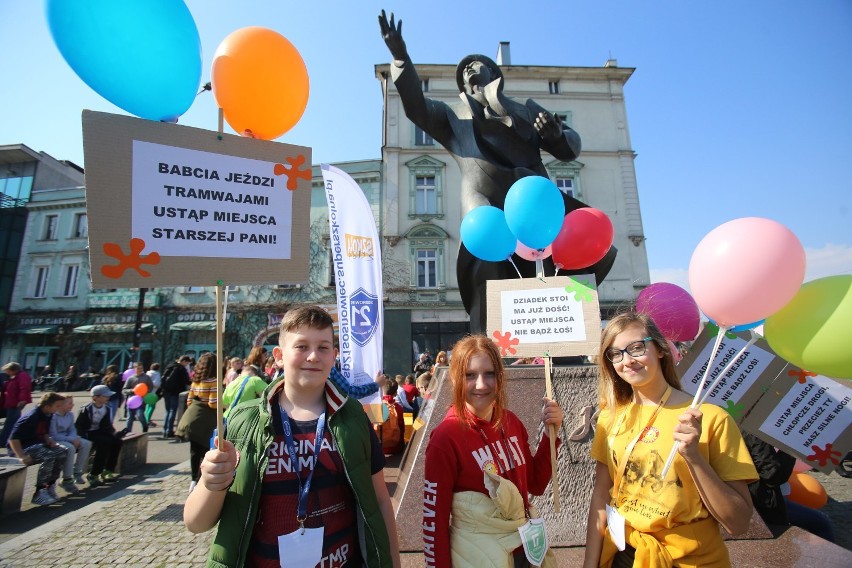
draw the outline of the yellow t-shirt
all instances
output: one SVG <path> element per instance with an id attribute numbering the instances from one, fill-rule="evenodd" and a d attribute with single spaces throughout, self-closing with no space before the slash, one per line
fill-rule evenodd
<path id="1" fill-rule="evenodd" d="M 678 455 L 665 479 L 660 479 L 660 474 L 673 445 L 673 431 L 678 422 L 677 417 L 689 407 L 689 401 L 660 409 L 652 426 L 636 444 L 627 461 L 627 465 L 619 488 L 613 487 L 611 497 L 615 496 L 618 510 L 628 525 L 641 532 L 650 533 L 697 521 L 709 517 L 710 513 L 703 503 L 685 461 Z M 699 451 L 723 481 L 756 481 L 758 476 L 736 423 L 724 410 L 714 404 L 705 404 L 700 407 L 703 414 Z M 610 423 L 610 413 L 608 409 L 600 413 L 591 452 L 594 459 L 607 465 L 611 477 L 614 481 L 626 447 L 647 424 L 656 409 L 655 405 L 631 405 L 626 408 L 626 417 L 613 437 L 608 429 L 617 426 L 618 416 L 626 407 L 621 407 L 616 411 L 616 421 Z"/>

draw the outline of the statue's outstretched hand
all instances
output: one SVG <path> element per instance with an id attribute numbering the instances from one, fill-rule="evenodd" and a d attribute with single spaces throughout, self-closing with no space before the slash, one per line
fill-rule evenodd
<path id="1" fill-rule="evenodd" d="M 405 60 L 407 56 L 407 49 L 404 41 L 402 37 L 402 23 L 401 18 L 395 27 L 394 14 L 391 13 L 389 22 L 384 10 L 382 10 L 378 18 L 382 36 L 391 54 L 395 60 Z"/>
<path id="2" fill-rule="evenodd" d="M 545 140 L 554 140 L 562 136 L 562 122 L 558 115 L 553 115 L 546 111 L 543 111 L 536 117 L 534 126 L 541 137 Z"/>

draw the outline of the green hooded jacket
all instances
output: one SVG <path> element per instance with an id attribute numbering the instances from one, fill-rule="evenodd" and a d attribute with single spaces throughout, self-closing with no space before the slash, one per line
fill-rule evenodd
<path id="1" fill-rule="evenodd" d="M 270 400 L 277 400 L 277 393 L 284 383 L 282 378 L 269 385 L 262 398 L 244 402 L 235 407 L 228 421 L 227 437 L 239 451 L 240 459 L 234 481 L 225 498 L 216 536 L 209 552 L 207 566 L 213 568 L 236 568 L 244 565 L 259 507 L 263 474 L 267 467 L 268 451 L 274 437 Z M 386 527 L 372 483 L 370 434 L 362 405 L 356 400 L 347 398 L 332 383 L 326 383 L 327 427 L 334 438 L 359 511 L 357 531 L 361 550 L 365 564 L 371 568 L 392 567 L 389 541 Z"/>

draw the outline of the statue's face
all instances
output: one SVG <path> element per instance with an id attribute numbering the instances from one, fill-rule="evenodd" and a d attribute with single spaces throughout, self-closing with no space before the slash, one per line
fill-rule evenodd
<path id="1" fill-rule="evenodd" d="M 464 68 L 463 76 L 466 87 L 470 90 L 475 85 L 484 86 L 490 83 L 492 80 L 491 74 L 489 69 L 482 61 L 473 61 Z"/>

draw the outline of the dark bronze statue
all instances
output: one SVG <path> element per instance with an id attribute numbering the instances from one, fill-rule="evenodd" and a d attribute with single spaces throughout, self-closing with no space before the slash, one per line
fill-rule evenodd
<path id="1" fill-rule="evenodd" d="M 480 205 L 491 205 L 502 209 L 507 192 L 514 182 L 521 178 L 533 175 L 548 176 L 540 155 L 542 148 L 560 160 L 571 161 L 578 157 L 581 147 L 580 136 L 555 116 L 530 99 L 522 103 L 503 95 L 503 75 L 496 63 L 486 56 L 477 54 L 464 57 L 457 66 L 456 78 L 460 93 L 460 101 L 451 105 L 426 97 L 402 36 L 402 20 L 395 24 L 393 14 L 387 19 L 384 9 L 378 19 L 383 38 L 394 60 L 391 64 L 391 77 L 399 93 L 407 117 L 454 156 L 462 172 L 461 203 L 463 215 Z M 486 329 L 485 281 L 518 277 L 509 262 L 494 263 L 477 259 L 461 244 L 458 257 L 457 274 L 460 292 L 466 311 L 470 315 L 472 332 Z M 603 259 L 588 269 L 574 272 L 594 272 L 599 283 L 607 275 L 617 253 L 613 247 Z M 523 277 L 535 277 L 535 264 L 515 255 L 514 260 Z M 582 202 L 565 195 L 566 213 L 585 206 Z M 545 259 L 545 274 L 551 275 L 556 271 L 551 259 Z"/>

